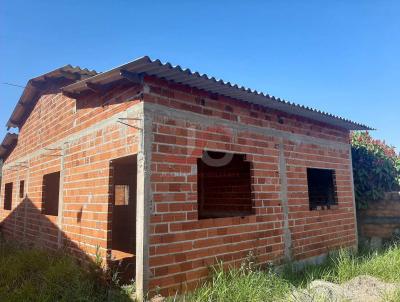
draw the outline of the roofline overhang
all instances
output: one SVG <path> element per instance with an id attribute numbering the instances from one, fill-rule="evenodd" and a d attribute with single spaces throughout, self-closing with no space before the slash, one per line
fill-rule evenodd
<path id="1" fill-rule="evenodd" d="M 70 65 L 66 65 L 42 75 L 36 77 L 29 80 L 6 125 L 8 129 L 15 127 L 20 127 L 21 124 L 28 111 L 31 109 L 31 105 L 34 101 L 37 96 L 44 88 L 44 84 L 49 80 L 62 78 L 67 79 L 73 81 L 78 81 L 85 78 L 90 77 L 98 73 L 95 71 L 91 71 L 87 69 L 82 69 L 78 67 L 74 67 Z"/>
<path id="2" fill-rule="evenodd" d="M 189 69 L 184 69 L 180 66 L 174 66 L 169 63 L 163 63 L 159 60 L 152 60 L 148 56 L 144 56 L 126 64 L 121 65 L 112 69 L 69 85 L 62 88 L 62 92 L 67 95 L 77 98 L 89 89 L 90 85 L 94 85 L 100 87 L 125 78 L 124 74 L 128 72 L 139 77 L 145 75 L 152 76 L 176 83 L 207 91 L 213 94 L 217 94 L 284 112 L 348 130 L 375 130 L 365 125 L 308 107 L 289 102 L 279 98 L 227 82 L 210 77 L 208 75 L 197 72 L 193 72 Z"/>
<path id="3" fill-rule="evenodd" d="M 7 133 L 2 142 L 0 145 L 0 159 L 5 160 L 5 159 L 12 151 L 15 147 L 17 143 L 18 139 L 18 134 L 12 133 Z"/>

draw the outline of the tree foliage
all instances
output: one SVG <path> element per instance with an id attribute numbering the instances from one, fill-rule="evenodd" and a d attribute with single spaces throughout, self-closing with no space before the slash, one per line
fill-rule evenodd
<path id="1" fill-rule="evenodd" d="M 351 137 L 352 153 L 354 181 L 354 185 L 356 202 L 358 208 L 367 208 L 368 202 L 378 200 L 383 198 L 385 192 L 399 190 L 400 186 L 400 156 L 396 152 L 395 148 L 386 144 L 384 141 L 373 139 L 368 132 L 353 132 Z"/>

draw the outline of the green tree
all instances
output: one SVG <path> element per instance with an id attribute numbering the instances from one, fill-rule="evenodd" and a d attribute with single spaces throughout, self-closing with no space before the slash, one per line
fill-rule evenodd
<path id="1" fill-rule="evenodd" d="M 356 202 L 358 208 L 367 208 L 368 202 L 378 200 L 383 197 L 385 192 L 389 192 L 400 188 L 400 156 L 396 152 L 395 148 L 386 144 L 384 141 L 373 139 L 368 132 L 353 132 L 351 137 L 352 153 L 354 181 L 354 185 Z"/>

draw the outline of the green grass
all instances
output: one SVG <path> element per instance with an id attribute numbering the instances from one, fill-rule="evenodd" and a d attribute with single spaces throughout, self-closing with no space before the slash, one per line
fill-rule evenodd
<path id="1" fill-rule="evenodd" d="M 212 276 L 210 280 L 198 288 L 196 291 L 185 296 L 169 298 L 169 301 L 192 302 L 241 302 L 245 301 L 252 302 L 287 301 L 291 291 L 301 288 L 305 288 L 311 281 L 318 279 L 338 283 L 343 283 L 357 276 L 364 275 L 370 275 L 387 282 L 400 283 L 400 245 L 394 245 L 386 249 L 374 252 L 364 251 L 356 254 L 349 251 L 344 250 L 331 254 L 323 265 L 313 265 L 307 266 L 301 271 L 297 270 L 292 266 L 286 266 L 280 273 L 276 273 L 271 270 L 267 271 L 254 268 L 249 268 L 246 264 L 238 269 L 231 268 L 225 271 L 221 263 L 212 269 Z M 400 301 L 400 290 L 392 297 L 387 297 L 387 301 Z"/>
<path id="2" fill-rule="evenodd" d="M 181 301 L 201 302 L 206 301 L 220 302 L 218 301 L 241 302 L 246 301 L 251 302 L 266 301 L 276 301 L 290 291 L 290 284 L 275 274 L 258 271 L 254 271 L 244 272 L 246 271 L 232 269 L 225 271 L 219 266 L 214 269 L 212 280 L 197 290 L 193 293 L 176 300 Z M 170 301 L 174 300 L 172 297 Z"/>
<path id="3" fill-rule="evenodd" d="M 99 267 L 93 264 L 84 268 L 80 265 L 72 258 L 61 252 L 55 253 L 50 253 L 43 250 L 9 243 L 0 240 L 0 301 L 50 301 L 48 302 L 58 301 L 131 301 L 128 297 L 129 288 L 116 286 L 110 282 L 107 281 L 107 277 Z"/>
<path id="4" fill-rule="evenodd" d="M 387 282 L 400 283 L 400 245 L 394 245 L 386 249 L 377 252 L 365 251 L 355 254 L 344 250 L 331 254 L 323 265 L 308 266 L 300 271 L 289 265 L 285 267 L 277 273 L 273 268 L 262 270 L 255 266 L 256 260 L 253 254 L 249 256 L 240 268 L 223 269 L 223 262 L 211 269 L 211 276 L 209 280 L 192 293 L 178 297 L 171 297 L 167 301 L 192 302 L 253 302 L 286 301 L 293 290 L 304 288 L 313 280 L 320 279 L 340 284 L 360 275 L 370 275 Z M 69 256 L 61 252 L 55 253 L 50 253 L 43 250 L 4 242 L 0 239 L 0 301 L 113 301 L 130 301 L 129 296 L 134 290 L 134 285 L 124 286 L 118 285 L 118 277 L 109 272 L 105 273 L 95 264 L 84 267 Z M 386 301 L 400 301 L 400 290 L 392 297 L 388 297 Z"/>
<path id="5" fill-rule="evenodd" d="M 305 286 L 313 280 L 320 279 L 336 283 L 343 283 L 357 276 L 364 275 L 369 275 L 377 278 L 383 281 L 396 283 L 400 283 L 400 245 L 393 245 L 385 249 L 378 251 L 363 251 L 356 253 L 346 250 L 341 250 L 330 255 L 325 263 L 321 265 L 311 265 L 306 267 L 301 271 L 296 272 L 292 267 L 287 267 L 282 276 L 296 286 Z"/>

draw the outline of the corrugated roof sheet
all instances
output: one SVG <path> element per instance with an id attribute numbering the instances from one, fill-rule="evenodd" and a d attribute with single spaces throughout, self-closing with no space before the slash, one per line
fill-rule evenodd
<path id="1" fill-rule="evenodd" d="M 12 150 L 16 145 L 18 139 L 18 135 L 13 133 L 7 133 L 2 142 L 0 145 L 0 159 L 5 159 Z"/>
<path id="2" fill-rule="evenodd" d="M 59 78 L 67 78 L 72 80 L 77 81 L 96 75 L 98 73 L 95 71 L 86 69 L 82 69 L 79 67 L 74 67 L 70 65 L 67 65 L 57 69 L 29 80 L 19 100 L 14 109 L 12 114 L 7 123 L 7 128 L 15 127 L 19 126 L 23 119 L 31 109 L 29 105 L 35 101 L 35 99 L 40 92 L 41 91 L 40 84 L 50 79 Z"/>
<path id="3" fill-rule="evenodd" d="M 198 72 L 194 72 L 189 69 L 183 69 L 180 65 L 174 66 L 170 63 L 163 63 L 159 60 L 153 60 L 145 56 L 128 63 L 117 67 L 105 72 L 64 87 L 62 90 L 72 94 L 78 94 L 88 89 L 86 83 L 89 82 L 93 84 L 104 85 L 122 78 L 120 72 L 122 70 L 153 76 L 177 83 L 193 87 L 213 93 L 256 104 L 281 111 L 321 122 L 350 130 L 371 130 L 373 129 L 365 125 L 348 120 L 341 117 L 308 107 L 297 104 L 247 88 L 206 75 Z"/>

